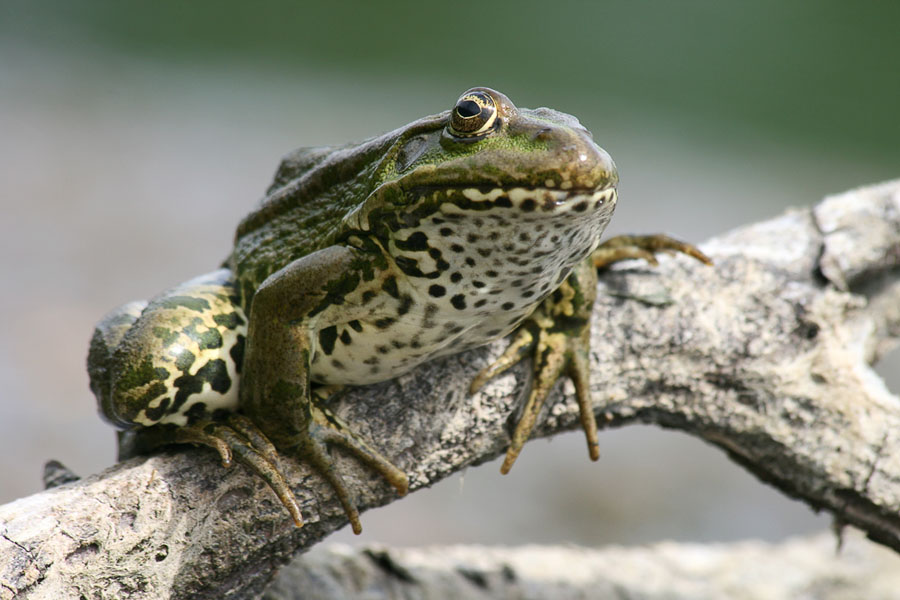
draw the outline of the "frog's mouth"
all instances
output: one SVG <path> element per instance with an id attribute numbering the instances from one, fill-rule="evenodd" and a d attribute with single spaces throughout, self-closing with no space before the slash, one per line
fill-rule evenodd
<path id="1" fill-rule="evenodd" d="M 594 189 L 562 189 L 543 187 L 523 187 L 517 186 L 508 188 L 479 186 L 431 186 L 416 189 L 413 193 L 418 199 L 441 204 L 442 208 L 448 205 L 464 210 L 478 211 L 496 209 L 511 209 L 526 213 L 537 213 L 556 214 L 572 212 L 577 213 L 592 213 L 614 207 L 617 199 L 616 189 L 611 186 L 605 186 Z"/>

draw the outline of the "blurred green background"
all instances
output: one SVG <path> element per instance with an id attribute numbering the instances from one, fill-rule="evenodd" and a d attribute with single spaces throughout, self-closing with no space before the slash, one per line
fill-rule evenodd
<path id="1" fill-rule="evenodd" d="M 691 2 L 547 2 L 483 3 L 155 1 L 0 1 L 0 263 L 4 292 L 0 297 L 0 503 L 38 490 L 42 462 L 56 457 L 81 474 L 96 472 L 114 461 L 113 433 L 96 415 L 83 364 L 93 324 L 109 309 L 130 299 L 143 298 L 217 265 L 227 253 L 236 223 L 258 201 L 281 155 L 298 146 L 344 142 L 365 138 L 451 106 L 461 91 L 478 84 L 498 88 L 520 106 L 549 106 L 577 115 L 616 160 L 621 175 L 620 202 L 610 233 L 665 231 L 694 242 L 855 186 L 900 177 L 900 3 L 827 1 Z M 587 462 L 579 434 L 530 443 L 510 477 L 499 477 L 497 463 L 482 466 L 364 516 L 364 540 L 406 544 L 462 542 L 501 543 L 539 542 L 631 543 L 670 538 L 686 540 L 775 539 L 828 526 L 828 520 L 777 494 L 726 460 L 720 451 L 682 435 L 644 426 L 602 433 L 600 463 Z M 895 365 L 880 367 L 894 390 L 900 387 Z"/>

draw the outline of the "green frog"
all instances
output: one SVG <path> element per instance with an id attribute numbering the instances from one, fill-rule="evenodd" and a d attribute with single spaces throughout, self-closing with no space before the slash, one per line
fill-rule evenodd
<path id="1" fill-rule="evenodd" d="M 358 509 L 329 453 L 329 446 L 339 446 L 383 476 L 402 495 L 408 491 L 408 476 L 328 408 L 327 398 L 347 385 L 363 385 L 392 378 L 434 358 L 470 349 L 515 332 L 510 348 L 472 381 L 472 391 L 530 354 L 534 357 L 534 381 L 501 470 L 507 472 L 520 452 L 553 385 L 563 375 L 573 379 L 591 459 L 598 458 L 597 428 L 589 394 L 589 324 L 599 268 L 623 258 L 642 257 L 652 262 L 659 250 L 683 252 L 709 262 L 696 248 L 664 236 L 621 236 L 599 244 L 617 201 L 617 173 L 613 161 L 575 117 L 546 108 L 520 110 L 504 95 L 487 87 L 467 90 L 450 109 L 357 144 L 296 150 L 284 158 L 262 203 L 238 225 L 232 253 L 218 270 L 179 285 L 150 301 L 129 303 L 106 316 L 95 330 L 87 362 L 92 386 L 103 416 L 120 429 L 120 458 L 172 443 L 193 443 L 216 449 L 225 467 L 237 460 L 267 481 L 298 527 L 303 523 L 299 506 L 278 461 L 282 454 L 308 464 L 332 486 L 356 534 L 361 531 Z"/>

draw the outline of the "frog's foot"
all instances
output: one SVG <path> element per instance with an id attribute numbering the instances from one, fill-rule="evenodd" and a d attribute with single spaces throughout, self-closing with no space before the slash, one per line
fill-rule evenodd
<path id="1" fill-rule="evenodd" d="M 666 252 L 670 254 L 681 253 L 692 257 L 707 265 L 712 265 L 712 261 L 696 247 L 692 245 L 662 234 L 640 236 L 622 235 L 611 238 L 602 243 L 591 255 L 592 263 L 599 269 L 619 261 L 630 259 L 643 259 L 652 265 L 658 265 L 654 253 L 661 252 Z"/>
<path id="2" fill-rule="evenodd" d="M 350 522 L 354 533 L 358 535 L 362 531 L 358 510 L 345 483 L 328 451 L 329 445 L 338 445 L 349 451 L 359 460 L 383 476 L 397 491 L 402 496 L 408 492 L 409 482 L 407 475 L 359 437 L 336 415 L 314 399 L 310 404 L 311 421 L 307 435 L 300 439 L 294 447 L 296 455 L 324 478 L 334 490 Z"/>
<path id="3" fill-rule="evenodd" d="M 538 416 L 556 382 L 564 375 L 568 375 L 573 381 L 583 429 L 585 433 L 590 459 L 596 461 L 599 457 L 599 445 L 597 427 L 590 395 L 588 354 L 589 350 L 589 332 L 586 320 L 573 328 L 571 322 L 561 319 L 557 321 L 540 306 L 532 316 L 517 332 L 512 343 L 500 357 L 476 376 L 470 387 L 470 392 L 474 393 L 489 379 L 505 371 L 530 354 L 534 356 L 534 378 L 528 398 L 514 432 L 500 472 L 505 474 L 509 472 L 534 428 Z"/>
<path id="4" fill-rule="evenodd" d="M 234 458 L 262 478 L 269 486 L 287 510 L 297 527 L 301 527 L 303 523 L 298 503 L 279 465 L 277 450 L 264 434 L 248 418 L 232 413 L 225 422 L 211 421 L 201 421 L 191 425 L 177 428 L 174 432 L 174 442 L 199 444 L 214 448 L 219 454 L 224 467 L 230 467 Z"/>

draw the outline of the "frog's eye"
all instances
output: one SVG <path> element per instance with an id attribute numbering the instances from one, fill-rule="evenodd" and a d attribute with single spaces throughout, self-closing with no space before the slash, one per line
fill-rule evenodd
<path id="1" fill-rule="evenodd" d="M 468 138 L 487 134 L 497 125 L 497 110 L 494 100 L 488 93 L 476 90 L 468 92 L 461 96 L 452 110 L 449 130 L 454 136 Z"/>

